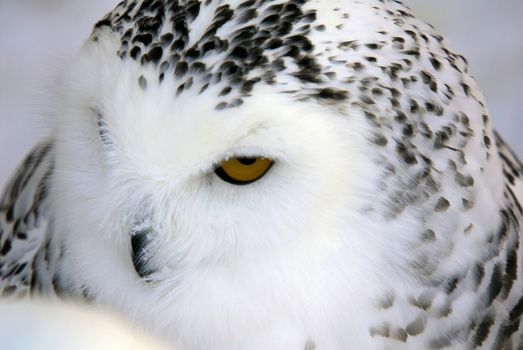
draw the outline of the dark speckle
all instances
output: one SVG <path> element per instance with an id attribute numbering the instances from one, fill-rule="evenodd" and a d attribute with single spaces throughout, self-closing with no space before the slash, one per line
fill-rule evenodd
<path id="1" fill-rule="evenodd" d="M 227 103 L 225 102 L 221 102 L 215 107 L 217 111 L 218 110 L 222 110 L 226 108 L 227 108 Z"/>
<path id="2" fill-rule="evenodd" d="M 10 239 L 8 238 L 4 243 L 0 252 L 0 255 L 4 256 L 8 254 L 10 251 L 12 247 L 12 244 Z"/>
<path id="3" fill-rule="evenodd" d="M 389 338 L 391 330 L 390 329 L 390 325 L 389 325 L 385 323 L 379 326 L 370 328 L 369 331 L 370 335 L 373 337 L 382 337 Z"/>
<path id="4" fill-rule="evenodd" d="M 436 212 L 441 212 L 445 211 L 450 207 L 450 203 L 446 198 L 442 197 L 440 197 L 435 207 Z"/>
<path id="5" fill-rule="evenodd" d="M 230 93 L 232 89 L 231 87 L 226 87 L 220 92 L 219 96 L 224 96 Z"/>
<path id="6" fill-rule="evenodd" d="M 149 51 L 146 56 L 146 60 L 150 62 L 157 63 L 161 60 L 163 54 L 163 50 L 161 46 L 156 46 Z"/>
<path id="7" fill-rule="evenodd" d="M 188 65 L 186 62 L 182 61 L 177 64 L 175 70 L 175 75 L 180 78 L 181 77 L 182 77 L 187 73 L 188 69 Z"/>
<path id="8" fill-rule="evenodd" d="M 510 292 L 514 282 L 517 278 L 518 272 L 518 254 L 519 242 L 512 247 L 511 248 L 507 255 L 505 267 L 505 272 L 503 276 L 503 298 L 507 298 Z"/>
<path id="9" fill-rule="evenodd" d="M 373 137 L 373 142 L 379 146 L 385 146 L 388 144 L 388 140 L 387 139 L 384 135 L 380 134 L 375 134 L 374 139 Z"/>
<path id="10" fill-rule="evenodd" d="M 95 28 L 99 28 L 105 26 L 109 26 L 110 28 L 112 24 L 110 20 L 106 19 L 104 19 L 100 21 L 95 24 Z"/>
<path id="11" fill-rule="evenodd" d="M 143 34 L 140 34 L 134 37 L 132 41 L 132 43 L 141 43 L 145 46 L 147 47 L 153 41 L 153 37 L 151 34 L 147 33 Z"/>
<path id="12" fill-rule="evenodd" d="M 458 172 L 455 177 L 455 179 L 456 183 L 463 187 L 469 187 L 473 186 L 474 182 L 474 179 L 470 176 L 466 176 Z"/>
<path id="13" fill-rule="evenodd" d="M 447 294 L 449 294 L 453 293 L 456 289 L 460 280 L 459 279 L 458 277 L 454 277 L 445 282 L 445 290 Z"/>
<path id="14" fill-rule="evenodd" d="M 8 286 L 4 288 L 2 292 L 2 297 L 5 298 L 9 297 L 14 294 L 17 288 L 16 286 Z"/>
<path id="15" fill-rule="evenodd" d="M 240 59 L 244 60 L 245 59 L 250 56 L 249 55 L 248 50 L 245 48 L 240 46 L 236 46 L 231 52 L 229 55 L 231 57 Z"/>
<path id="16" fill-rule="evenodd" d="M 494 324 L 494 317 L 489 314 L 483 317 L 483 318 L 476 328 L 474 334 L 472 338 L 472 344 L 476 347 L 477 347 L 481 346 L 488 336 L 489 335 L 491 326 Z"/>
<path id="17" fill-rule="evenodd" d="M 431 242 L 436 241 L 436 235 L 434 231 L 429 229 L 430 230 L 426 230 L 422 235 L 424 241 L 426 241 Z"/>
<path id="18" fill-rule="evenodd" d="M 397 329 L 393 329 L 391 332 L 390 336 L 391 338 L 404 343 L 406 342 L 408 337 L 408 333 L 403 328 L 399 328 Z"/>
<path id="19" fill-rule="evenodd" d="M 439 60 L 435 58 L 431 58 L 430 61 L 432 65 L 434 68 L 435 69 L 439 71 L 440 69 L 441 71 L 442 64 Z"/>
<path id="20" fill-rule="evenodd" d="M 137 46 L 135 46 L 131 49 L 130 54 L 133 59 L 137 59 L 141 52 L 141 48 Z"/>
<path id="21" fill-rule="evenodd" d="M 426 321 L 423 317 L 419 317 L 415 319 L 415 320 L 408 324 L 405 330 L 410 336 L 416 336 L 422 333 L 425 329 L 425 325 Z"/>
<path id="22" fill-rule="evenodd" d="M 429 343 L 430 349 L 436 350 L 437 349 L 443 349 L 448 347 L 452 345 L 451 339 L 450 338 L 446 336 L 443 336 L 438 338 L 432 339 Z"/>
<path id="23" fill-rule="evenodd" d="M 321 100 L 344 101 L 348 98 L 348 93 L 347 91 L 339 90 L 331 88 L 324 88 L 320 90 L 313 96 Z"/>
<path id="24" fill-rule="evenodd" d="M 471 209 L 474 205 L 474 202 L 465 198 L 462 198 L 462 204 L 464 209 L 467 210 Z"/>
<path id="25" fill-rule="evenodd" d="M 496 264 L 494 267 L 489 284 L 487 290 L 487 302 L 486 300 L 487 305 L 489 305 L 494 301 L 501 291 L 502 287 L 502 269 L 500 265 Z"/>
<path id="26" fill-rule="evenodd" d="M 142 90 L 146 90 L 147 86 L 147 81 L 145 77 L 144 76 L 140 76 L 138 80 L 139 85 Z"/>

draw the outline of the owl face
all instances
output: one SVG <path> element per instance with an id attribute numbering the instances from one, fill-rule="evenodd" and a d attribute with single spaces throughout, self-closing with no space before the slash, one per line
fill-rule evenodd
<path id="1" fill-rule="evenodd" d="M 72 86 L 70 91 L 85 89 L 93 96 L 70 108 L 75 110 L 74 117 L 64 118 L 64 138 L 81 144 L 81 154 L 67 154 L 74 148 L 65 146 L 63 159 L 70 163 L 69 169 L 87 182 L 84 186 L 73 190 L 93 202 L 89 205 L 104 206 L 108 188 L 123 195 L 109 200 L 116 205 L 112 215 L 117 215 L 127 229 L 119 234 L 128 236 L 134 223 L 146 217 L 165 251 L 157 265 L 164 265 L 168 260 L 178 264 L 181 257 L 195 263 L 210 259 L 228 259 L 237 255 L 256 256 L 266 249 L 285 251 L 294 244 L 311 244 L 347 227 L 347 218 L 364 210 L 364 203 L 369 199 L 369 176 L 377 180 L 379 172 L 363 175 L 374 166 L 366 152 L 368 129 L 358 113 L 342 113 L 320 103 L 303 103 L 268 86 L 257 86 L 239 107 L 216 110 L 217 98 L 224 86 L 209 87 L 204 93 L 200 93 L 197 84 L 174 98 L 177 81 L 165 80 L 161 85 L 149 83 L 145 88 L 138 83 L 141 77 L 152 81 L 156 72 L 152 68 L 150 74 L 135 62 L 123 62 L 117 57 L 111 58 L 112 46 L 106 51 L 96 43 L 86 48 L 88 53 L 71 71 L 102 72 L 83 80 L 81 86 Z"/>
<path id="2" fill-rule="evenodd" d="M 270 321 L 281 304 L 300 305 L 295 299 L 297 294 L 314 300 L 308 313 L 325 312 L 325 308 L 350 307 L 344 295 L 349 289 L 359 305 L 371 294 L 381 294 L 379 281 L 385 274 L 385 256 L 396 250 L 397 240 L 383 241 L 381 229 L 369 214 L 381 173 L 369 151 L 370 130 L 361 112 L 343 112 L 323 102 L 298 100 L 270 86 L 257 85 L 242 104 L 234 108 L 215 109 L 222 86 L 210 87 L 203 94 L 195 87 L 173 97 L 176 82 L 167 80 L 160 85 L 151 83 L 157 72 L 147 73 L 141 65 L 112 56 L 114 45 L 107 49 L 95 43 L 85 48 L 86 53 L 71 69 L 72 73 L 84 72 L 80 83 L 68 85 L 69 107 L 58 125 L 57 166 L 64 170 L 55 177 L 68 204 L 59 209 L 65 217 L 76 218 L 80 212 L 83 224 L 79 230 L 77 220 L 62 220 L 60 231 L 68 243 L 66 258 L 76 265 L 93 264 L 98 274 L 117 276 L 109 282 L 112 292 L 107 294 L 107 284 L 95 282 L 90 268 L 79 273 L 89 282 L 91 295 L 104 295 L 124 309 L 135 303 L 136 298 L 144 298 L 139 307 L 140 320 L 162 328 L 173 340 L 191 343 L 195 338 L 180 336 L 189 328 L 209 332 L 208 322 L 218 322 L 222 313 L 234 321 L 225 327 L 245 328 L 246 335 L 254 322 L 262 324 L 268 340 L 274 330 Z M 290 337 L 302 348 L 310 337 L 292 320 L 286 320 L 292 327 L 277 336 Z M 251 297 L 261 298 L 248 322 L 242 310 L 252 308 Z M 100 253 L 96 258 L 85 254 L 86 246 L 95 246 Z M 334 291 L 332 286 L 345 279 L 346 289 Z M 327 295 L 332 295 L 337 305 L 320 302 Z M 201 335 L 206 339 L 216 339 L 221 333 L 216 333 Z M 141 75 L 149 82 L 144 89 L 139 83 Z M 311 273 L 319 277 L 311 281 Z M 245 337 L 254 341 L 259 337 Z"/>

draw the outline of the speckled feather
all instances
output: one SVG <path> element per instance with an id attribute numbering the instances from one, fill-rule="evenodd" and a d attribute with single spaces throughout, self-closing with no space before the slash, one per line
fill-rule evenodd
<path id="1" fill-rule="evenodd" d="M 64 93 L 65 107 L 82 117 L 74 120 L 56 118 L 54 136 L 34 150 L 6 189 L 0 208 L 0 288 L 5 296 L 35 293 L 78 296 L 119 310 L 131 319 L 191 349 L 517 349 L 523 346 L 523 283 L 520 239 L 523 211 L 520 202 L 523 193 L 520 161 L 494 132 L 482 94 L 468 72 L 466 59 L 450 50 L 444 39 L 400 2 L 383 0 L 341 1 L 328 0 L 164 1 L 124 1 L 96 25 L 79 61 L 64 80 L 74 93 Z M 249 135 L 264 129 L 270 137 L 246 144 L 248 149 L 277 159 L 274 168 L 262 181 L 236 192 L 212 182 L 212 164 L 244 150 L 228 137 L 231 132 Z M 218 188 L 202 202 L 192 201 L 209 188 Z M 86 83 L 77 83 L 77 71 L 85 72 Z M 304 159 L 316 159 L 313 164 L 299 163 L 303 145 Z M 213 125 L 203 133 L 189 125 Z M 181 184 L 168 182 L 178 173 Z M 203 166 L 192 158 L 210 159 Z M 291 123 L 278 129 L 280 119 Z M 273 238 L 263 242 L 259 233 Z M 307 206 L 312 199 L 319 209 Z M 289 249 L 280 256 L 281 245 Z M 261 306 L 257 309 L 241 298 Z"/>
<path id="2" fill-rule="evenodd" d="M 20 297 L 46 289 L 45 283 L 50 283 L 49 276 L 44 275 L 49 263 L 49 257 L 44 254 L 49 248 L 47 239 L 50 224 L 47 212 L 47 182 L 53 167 L 52 147 L 50 143 L 44 143 L 37 146 L 26 159 L 7 188 L 0 204 L 0 237 L 1 241 L 0 264 L 0 284 L 3 297 L 15 296 Z M 45 277 L 43 281 L 44 285 L 40 282 L 41 277 Z"/>

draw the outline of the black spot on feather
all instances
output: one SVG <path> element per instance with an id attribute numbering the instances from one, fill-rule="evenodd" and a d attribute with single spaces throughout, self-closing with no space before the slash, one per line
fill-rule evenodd
<path id="1" fill-rule="evenodd" d="M 348 92 L 347 91 L 339 90 L 331 88 L 324 88 L 320 90 L 314 95 L 313 96 L 320 100 L 324 100 L 337 101 L 339 102 L 347 100 L 348 96 Z"/>

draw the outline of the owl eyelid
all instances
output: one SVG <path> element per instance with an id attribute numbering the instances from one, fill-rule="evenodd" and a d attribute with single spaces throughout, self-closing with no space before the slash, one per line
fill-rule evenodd
<path id="1" fill-rule="evenodd" d="M 218 157 L 219 160 L 214 162 L 213 163 L 209 170 L 214 173 L 215 169 L 219 168 L 223 162 L 228 161 L 234 159 L 268 159 L 275 163 L 279 161 L 278 157 L 276 157 L 270 156 L 266 154 L 254 153 L 248 152 L 250 153 L 237 152 L 239 153 L 233 153 L 229 155 Z"/>
<path id="2" fill-rule="evenodd" d="M 263 158 L 268 158 L 263 156 L 252 154 L 247 155 L 245 154 L 231 154 L 233 155 L 229 155 L 217 158 L 220 160 L 213 162 L 213 163 L 209 170 L 212 173 L 214 173 L 216 169 L 220 167 L 223 162 L 228 161 L 233 159 L 248 158 L 252 159 Z"/>

